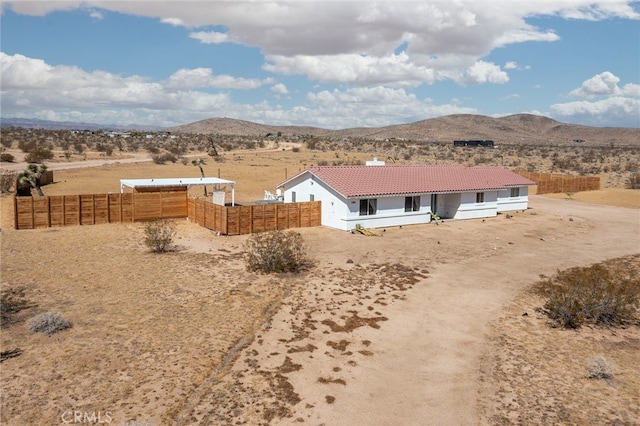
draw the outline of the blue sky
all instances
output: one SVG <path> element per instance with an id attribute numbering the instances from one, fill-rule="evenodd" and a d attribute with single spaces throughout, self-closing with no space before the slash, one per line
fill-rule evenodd
<path id="1" fill-rule="evenodd" d="M 327 128 L 372 127 L 411 122 L 451 114 L 482 114 L 496 117 L 519 113 L 540 114 L 564 122 L 597 126 L 640 127 L 640 2 L 571 0 L 455 1 L 235 1 L 35 1 L 1 2 L 1 117 L 37 118 L 57 121 L 174 126 L 214 117 L 228 117 L 275 125 L 307 125 Z"/>

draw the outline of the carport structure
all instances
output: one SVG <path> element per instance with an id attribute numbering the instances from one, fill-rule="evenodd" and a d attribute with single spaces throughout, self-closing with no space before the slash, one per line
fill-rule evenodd
<path id="1" fill-rule="evenodd" d="M 231 204 L 235 207 L 235 182 L 218 178 L 210 177 L 206 177 L 202 178 L 163 178 L 141 179 L 121 179 L 120 182 L 121 186 L 120 191 L 123 194 L 125 187 L 129 187 L 135 190 L 138 188 L 146 188 L 147 190 L 153 188 L 174 187 L 186 187 L 188 189 L 193 186 L 201 186 L 212 185 L 214 189 L 214 193 L 220 189 L 220 186 L 224 186 L 228 185 L 231 189 L 232 200 Z"/>

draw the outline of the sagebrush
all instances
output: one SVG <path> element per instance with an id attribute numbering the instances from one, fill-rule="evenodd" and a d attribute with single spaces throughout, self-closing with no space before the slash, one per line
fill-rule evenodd
<path id="1" fill-rule="evenodd" d="M 169 250 L 173 242 L 177 232 L 175 223 L 167 220 L 156 220 L 145 224 L 144 232 L 145 236 L 145 244 L 155 252 L 157 253 L 161 253 Z"/>
<path id="2" fill-rule="evenodd" d="M 64 318 L 59 312 L 46 312 L 30 319 L 27 324 L 30 331 L 35 333 L 37 332 L 51 335 L 57 332 L 62 331 L 71 327 L 72 323 Z"/>
<path id="3" fill-rule="evenodd" d="M 284 231 L 278 230 L 253 234 L 248 238 L 245 244 L 246 253 L 245 258 L 247 269 L 251 271 L 256 271 L 268 273 L 277 272 L 297 272 L 311 265 L 311 262 L 307 256 L 306 251 L 306 247 L 302 235 L 294 231 Z"/>
<path id="4" fill-rule="evenodd" d="M 587 368 L 587 377 L 591 379 L 612 379 L 614 374 L 613 373 L 613 368 L 611 363 L 608 359 L 601 355 L 597 355 L 590 358 Z"/>
<path id="5" fill-rule="evenodd" d="M 601 325 L 618 325 L 635 319 L 640 305 L 640 278 L 635 274 L 630 273 L 620 266 L 614 266 L 608 267 L 602 264 L 598 264 L 588 267 L 577 267 L 558 272 L 556 276 L 543 280 L 535 289 L 546 299 L 542 310 L 554 323 L 566 328 L 577 328 L 586 323 Z"/>

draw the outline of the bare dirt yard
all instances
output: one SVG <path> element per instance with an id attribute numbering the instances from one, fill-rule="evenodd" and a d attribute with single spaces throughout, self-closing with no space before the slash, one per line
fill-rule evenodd
<path id="1" fill-rule="evenodd" d="M 602 204 L 565 197 L 530 196 L 530 209 L 485 220 L 455 221 L 381 230 L 378 238 L 321 228 L 300 229 L 316 266 L 301 274 L 261 275 L 245 270 L 242 247 L 247 237 L 220 237 L 192 223 L 179 220 L 175 250 L 164 254 L 152 254 L 143 243 L 143 224 L 116 224 L 15 231 L 12 226 L 10 197 L 2 197 L 1 268 L 2 292 L 22 293 L 29 307 L 13 315 L 0 331 L 2 351 L 19 348 L 23 354 L 0 363 L 0 423 L 10 425 L 64 424 L 72 412 L 88 413 L 114 424 L 145 425 L 229 424 L 392 425 L 549 424 L 637 424 L 640 413 L 640 324 L 631 324 L 625 329 L 584 328 L 578 331 L 552 329 L 535 309 L 543 303 L 527 290 L 544 274 L 550 276 L 558 270 L 630 255 L 632 264 L 640 263 L 640 212 L 637 191 L 626 190 Z M 313 159 L 291 153 L 245 154 L 222 164 L 208 164 L 207 174 L 237 181 L 237 197 L 253 200 Z M 55 172 L 56 183 L 43 188 L 47 194 L 118 191 L 118 178 L 197 175 L 197 167 L 180 165 L 161 166 L 144 163 Z M 26 320 L 48 310 L 60 312 L 74 327 L 49 336 L 29 332 Z M 595 354 L 604 354 L 615 364 L 613 381 L 590 380 L 586 376 L 586 361 Z M 636 208 L 616 206 L 626 199 Z"/>

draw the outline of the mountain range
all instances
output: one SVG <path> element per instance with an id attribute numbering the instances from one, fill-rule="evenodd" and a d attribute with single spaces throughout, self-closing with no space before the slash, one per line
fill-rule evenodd
<path id="1" fill-rule="evenodd" d="M 596 127 L 564 123 L 542 116 L 527 114 L 519 114 L 496 118 L 480 115 L 456 114 L 409 123 L 372 128 L 365 127 L 334 130 L 307 126 L 276 126 L 229 118 L 212 118 L 170 128 L 134 125 L 102 125 L 87 123 L 59 122 L 31 119 L 1 119 L 1 126 L 6 127 L 40 128 L 51 129 L 102 129 L 115 130 L 168 131 L 176 133 L 193 133 L 257 137 L 271 135 L 327 138 L 334 140 L 343 140 L 359 138 L 381 140 L 394 139 L 418 141 L 449 141 L 462 139 L 485 140 L 492 140 L 496 143 L 529 143 L 560 144 L 581 143 L 592 145 L 640 146 L 640 128 Z"/>
<path id="2" fill-rule="evenodd" d="M 168 129 L 177 133 L 207 133 L 225 135 L 236 135 L 255 136 L 273 134 L 311 136 L 338 140 L 354 138 L 361 138 L 382 140 L 395 139 L 422 141 L 483 140 L 492 140 L 497 143 L 532 143 L 563 144 L 580 142 L 590 145 L 613 144 L 617 146 L 640 145 L 640 128 L 596 127 L 564 123 L 542 116 L 527 114 L 519 114 L 496 118 L 481 115 L 458 114 L 423 120 L 411 123 L 372 128 L 353 128 L 334 130 L 313 127 L 293 126 L 273 126 L 227 118 L 212 118 Z"/>

